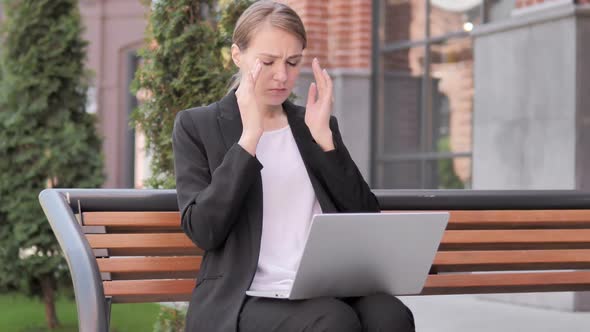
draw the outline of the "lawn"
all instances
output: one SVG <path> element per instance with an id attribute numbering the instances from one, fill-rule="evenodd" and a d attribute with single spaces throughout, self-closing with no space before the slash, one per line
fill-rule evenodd
<path id="1" fill-rule="evenodd" d="M 32 300 L 18 294 L 0 294 L 0 331 L 21 332 L 35 332 L 50 331 L 44 327 L 45 323 L 44 305 L 38 300 Z M 114 304 L 112 307 L 111 326 L 111 332 L 125 332 L 152 331 L 159 311 L 159 305 L 155 304 Z M 63 327 L 52 331 L 61 332 L 78 332 L 77 323 L 76 306 L 73 300 L 62 297 L 58 300 L 57 307 L 58 317 Z"/>

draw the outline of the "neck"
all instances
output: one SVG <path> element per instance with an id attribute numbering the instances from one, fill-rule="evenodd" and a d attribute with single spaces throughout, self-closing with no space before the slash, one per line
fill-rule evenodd
<path id="1" fill-rule="evenodd" d="M 261 112 L 265 120 L 273 120 L 284 117 L 286 115 L 283 109 L 282 105 L 259 105 L 259 109 Z"/>
<path id="2" fill-rule="evenodd" d="M 282 105 L 271 106 L 269 105 L 260 105 L 259 109 L 262 114 L 263 118 L 263 122 L 264 130 L 272 130 L 282 128 L 288 124 L 287 117 Z"/>

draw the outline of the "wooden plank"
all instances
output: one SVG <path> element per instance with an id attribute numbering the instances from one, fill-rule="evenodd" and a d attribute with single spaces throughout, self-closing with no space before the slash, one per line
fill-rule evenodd
<path id="1" fill-rule="evenodd" d="M 146 227 L 157 228 L 161 227 L 168 228 L 172 227 L 177 228 L 181 227 L 179 212 L 161 211 L 140 211 L 138 212 L 132 211 L 130 212 L 87 212 L 83 213 L 84 225 L 89 226 L 125 227 Z"/>
<path id="2" fill-rule="evenodd" d="M 449 211 L 450 215 L 449 225 L 447 229 L 548 229 L 590 229 L 590 210 L 455 210 Z M 383 213 L 398 213 L 403 211 L 388 210 Z M 405 211 L 408 212 L 418 212 L 416 211 Z"/>
<path id="3" fill-rule="evenodd" d="M 441 245 L 441 250 L 502 249 L 534 248 L 538 249 L 567 248 L 573 249 L 590 248 L 590 230 L 451 230 L 444 233 Z M 86 236 L 92 249 L 160 249 L 164 251 L 172 249 L 187 249 L 191 250 L 196 247 L 184 233 L 155 233 L 145 234 L 90 234 Z"/>
<path id="4" fill-rule="evenodd" d="M 467 229 L 478 228 L 482 229 L 503 228 L 590 228 L 590 209 L 588 210 L 465 210 L 449 211 L 451 215 L 449 223 L 449 229 Z M 85 226 L 129 227 L 180 228 L 180 216 L 178 212 L 163 211 L 159 212 L 83 212 Z M 387 210 L 383 213 L 398 213 L 403 211 Z M 418 212 L 416 211 L 404 211 L 408 212 Z"/>
<path id="5" fill-rule="evenodd" d="M 157 272 L 118 273 L 108 273 L 109 277 L 108 279 L 101 279 L 104 280 L 137 280 L 160 279 L 194 279 L 198 276 L 199 269 L 191 271 L 179 271 Z"/>
<path id="6" fill-rule="evenodd" d="M 445 231 L 439 250 L 469 250 L 473 249 L 490 250 L 496 249 L 500 250 L 505 249 L 575 249 L 590 248 L 590 230 L 581 229 L 579 230 L 567 229 L 569 230 L 449 230 Z"/>
<path id="7" fill-rule="evenodd" d="M 124 302 L 159 302 L 180 300 L 185 301 L 190 300 L 190 295 L 195 286 L 196 279 L 164 279 L 162 280 L 138 280 L 104 281 L 103 285 L 105 296 L 113 296 L 113 302 L 119 303 Z"/>
<path id="8" fill-rule="evenodd" d="M 563 291 L 567 290 L 576 291 L 590 290 L 590 271 L 570 271 L 566 272 L 513 273 L 460 274 L 429 275 L 421 295 L 448 294 L 502 293 L 507 292 L 536 292 Z M 169 280 L 105 281 L 103 284 L 106 296 L 112 296 L 114 302 L 151 302 L 166 301 L 173 298 L 178 299 L 188 300 L 195 285 L 195 279 L 181 279 Z"/>
<path id="9" fill-rule="evenodd" d="M 521 273 L 493 273 L 429 275 L 426 281 L 425 286 L 421 294 L 424 295 L 447 294 L 470 294 L 489 293 L 534 292 L 573 291 L 585 291 L 590 290 L 590 271 L 567 271 L 565 272 L 543 272 Z"/>
<path id="10" fill-rule="evenodd" d="M 188 302 L 191 297 L 191 292 L 187 293 L 180 294 L 160 295 L 150 295 L 124 296 L 111 297 L 112 303 L 146 303 L 169 302 Z"/>
<path id="11" fill-rule="evenodd" d="M 192 249 L 196 247 L 188 237 L 183 233 L 153 233 L 145 234 L 142 233 L 138 234 L 90 234 L 86 235 L 89 243 L 92 248 L 111 249 L 129 249 L 152 248 L 159 249 L 182 248 Z"/>
<path id="12" fill-rule="evenodd" d="M 439 251 L 436 256 L 434 262 L 434 269 L 438 272 L 486 271 L 530 270 L 546 270 L 555 269 L 559 270 L 572 269 L 590 269 L 590 250 L 507 250 L 503 251 Z"/>
<path id="13" fill-rule="evenodd" d="M 101 258 L 97 259 L 100 272 L 126 273 L 149 272 L 173 272 L 196 271 L 198 270 L 202 261 L 202 256 L 185 256 L 173 257 L 128 257 L 106 258 Z"/>
<path id="14" fill-rule="evenodd" d="M 192 246 L 194 247 L 176 248 L 121 248 L 109 249 L 108 253 L 110 257 L 119 256 L 188 256 L 203 255 L 204 251 L 198 247 Z"/>

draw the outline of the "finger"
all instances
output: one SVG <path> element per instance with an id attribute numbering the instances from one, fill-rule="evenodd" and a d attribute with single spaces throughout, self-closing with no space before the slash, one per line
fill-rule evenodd
<path id="1" fill-rule="evenodd" d="M 253 75 L 252 75 L 255 70 L 257 66 L 257 62 L 255 62 L 254 66 L 249 70 L 245 70 L 241 78 L 240 85 L 241 87 L 242 85 L 244 90 L 249 90 L 251 86 L 253 83 Z"/>
<path id="2" fill-rule="evenodd" d="M 322 74 L 320 64 L 319 66 L 319 62 L 316 57 L 312 62 L 312 68 L 317 86 L 320 99 L 323 96 L 324 92 L 325 84 L 325 80 Z"/>
<path id="3" fill-rule="evenodd" d="M 252 79 L 252 73 L 251 71 L 247 71 L 243 76 L 243 83 L 242 81 L 243 88 L 246 93 L 251 89 L 253 77 Z"/>
<path id="4" fill-rule="evenodd" d="M 257 82 L 257 80 L 261 71 L 262 67 L 261 63 L 259 59 L 257 59 L 253 70 L 252 73 L 252 83 L 253 87 L 255 87 Z"/>
<path id="5" fill-rule="evenodd" d="M 244 71 L 241 76 L 240 79 L 240 84 L 239 84 L 237 92 L 242 91 L 248 91 L 248 89 L 250 78 L 250 72 L 248 71 Z"/>
<path id="6" fill-rule="evenodd" d="M 333 101 L 333 83 L 330 76 L 325 68 L 324 68 L 322 72 L 326 83 L 326 93 L 329 97 L 331 102 Z"/>
<path id="7" fill-rule="evenodd" d="M 309 110 L 309 106 L 314 104 L 316 100 L 317 92 L 316 84 L 312 82 L 309 87 L 308 92 L 307 102 L 308 108 Z"/>

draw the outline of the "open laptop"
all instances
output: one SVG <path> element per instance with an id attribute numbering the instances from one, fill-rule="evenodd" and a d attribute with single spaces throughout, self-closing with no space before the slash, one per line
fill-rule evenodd
<path id="1" fill-rule="evenodd" d="M 422 290 L 449 219 L 448 212 L 417 212 L 415 213 L 357 213 L 319 214 L 314 216 L 309 234 L 292 286 L 290 290 L 262 291 L 246 291 L 249 296 L 281 298 L 294 300 L 326 296 L 335 297 L 349 297 L 369 295 L 380 292 L 396 295 L 418 294 Z"/>

